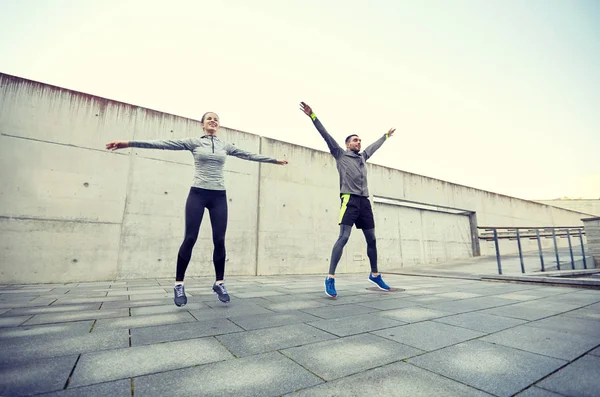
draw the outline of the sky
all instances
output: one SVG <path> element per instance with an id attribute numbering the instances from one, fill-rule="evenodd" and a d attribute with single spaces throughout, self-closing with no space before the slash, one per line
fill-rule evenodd
<path id="1" fill-rule="evenodd" d="M 327 146 L 297 104 L 303 100 L 311 106 L 326 128 L 341 143 L 350 132 L 360 135 L 364 147 L 394 126 L 396 134 L 369 160 L 376 164 L 523 199 L 600 198 L 600 1 L 594 0 L 284 0 L 174 0 L 0 0 L 0 72 L 199 120 L 206 111 L 218 112 L 223 126 L 325 151 Z"/>

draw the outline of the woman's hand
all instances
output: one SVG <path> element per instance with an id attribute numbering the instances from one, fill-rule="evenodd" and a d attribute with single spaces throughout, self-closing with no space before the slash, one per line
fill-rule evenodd
<path id="1" fill-rule="evenodd" d="M 109 150 L 114 151 L 118 149 L 122 149 L 130 147 L 129 146 L 129 141 L 114 141 L 106 144 L 106 149 Z"/>

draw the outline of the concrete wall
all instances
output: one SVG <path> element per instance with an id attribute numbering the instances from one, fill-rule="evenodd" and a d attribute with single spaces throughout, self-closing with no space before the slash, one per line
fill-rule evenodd
<path id="1" fill-rule="evenodd" d="M 187 152 L 135 149 L 109 152 L 104 149 L 105 142 L 117 139 L 158 139 L 187 137 L 201 133 L 200 122 L 6 75 L 0 75 L 0 283 L 89 281 L 142 277 L 174 277 L 177 252 L 184 233 L 184 206 L 193 174 L 192 155 Z M 226 275 L 323 273 L 327 271 L 331 248 L 338 234 L 338 177 L 333 158 L 327 153 L 223 127 L 219 136 L 241 148 L 291 161 L 286 167 L 250 162 L 232 158 L 227 161 L 225 175 L 229 204 Z M 479 225 L 518 226 L 581 225 L 582 214 L 449 183 L 385 167 L 369 164 L 370 190 L 373 195 L 437 205 L 476 212 Z M 472 255 L 469 222 L 467 216 L 375 203 L 380 269 L 414 266 Z M 212 275 L 212 247 L 209 218 L 207 214 L 186 276 Z M 339 272 L 363 272 L 369 270 L 364 237 L 355 229 L 338 268 Z M 493 244 L 481 243 L 482 254 L 493 254 Z M 503 252 L 514 252 L 516 243 L 502 246 Z M 529 249 L 537 249 L 533 241 Z"/>
<path id="2" fill-rule="evenodd" d="M 540 203 L 557 207 L 571 210 L 596 216 L 600 216 L 600 200 L 590 199 L 579 199 L 575 200 L 535 200 Z"/>
<path id="3" fill-rule="evenodd" d="M 600 266 L 600 217 L 595 217 L 593 218 L 584 218 L 583 220 L 584 226 L 586 233 L 588 245 L 588 249 L 592 256 L 596 267 Z"/>

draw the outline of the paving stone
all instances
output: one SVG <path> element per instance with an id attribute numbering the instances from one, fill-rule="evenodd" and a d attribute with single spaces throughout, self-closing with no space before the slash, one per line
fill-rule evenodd
<path id="1" fill-rule="evenodd" d="M 597 310 L 590 310 L 586 308 L 584 309 L 579 309 L 564 313 L 563 314 L 564 316 L 571 317 L 600 321 L 600 310 L 596 309 Z"/>
<path id="2" fill-rule="evenodd" d="M 393 328 L 372 332 L 373 334 L 393 340 L 422 350 L 429 351 L 438 349 L 471 339 L 480 337 L 485 335 L 484 333 L 467 329 L 430 321 L 405 325 Z"/>
<path id="3" fill-rule="evenodd" d="M 264 328 L 275 327 L 299 323 L 304 323 L 320 319 L 319 318 L 303 312 L 295 311 L 289 311 L 287 312 L 262 314 L 231 317 L 230 320 L 241 327 L 245 330 L 254 330 Z"/>
<path id="4" fill-rule="evenodd" d="M 259 297 L 255 298 L 249 298 L 243 299 L 243 304 L 248 304 L 257 305 L 261 307 L 265 307 L 273 304 L 273 302 L 266 299 L 266 297 Z"/>
<path id="5" fill-rule="evenodd" d="M 397 298 L 395 299 L 391 299 L 379 300 L 371 302 L 359 302 L 360 306 L 364 306 L 381 310 L 388 310 L 409 307 L 413 307 L 419 305 L 419 302 L 415 302 L 414 300 L 410 300 L 406 298 Z"/>
<path id="6" fill-rule="evenodd" d="M 113 301 L 105 302 L 102 305 L 101 310 L 113 309 L 124 308 L 128 308 L 157 306 L 161 306 L 170 305 L 175 306 L 173 300 L 173 296 L 168 298 L 164 298 L 147 300 L 135 300 L 121 299 Z"/>
<path id="7" fill-rule="evenodd" d="M 424 305 L 425 307 L 445 312 L 458 313 L 470 312 L 489 308 L 510 305 L 514 304 L 514 301 L 498 298 L 491 296 L 475 298 L 446 302 L 436 303 Z"/>
<path id="8" fill-rule="evenodd" d="M 302 301 L 300 302 L 309 301 L 314 301 L 323 302 L 325 306 L 330 298 L 326 298 L 322 292 L 317 293 L 299 294 L 294 294 L 277 296 L 273 296 L 265 297 L 265 299 L 269 300 L 275 303 L 281 303 L 295 301 Z"/>
<path id="9" fill-rule="evenodd" d="M 121 380 L 97 384 L 91 386 L 87 386 L 74 388 L 69 388 L 65 390 L 44 394 L 39 397 L 97 397 L 101 396 L 120 397 L 132 397 L 131 384 L 130 378 Z"/>
<path id="10" fill-rule="evenodd" d="M 535 301 L 520 302 L 520 303 L 513 305 L 513 307 L 528 307 L 540 310 L 545 310 L 552 311 L 558 314 L 559 313 L 565 312 L 581 308 L 584 305 L 559 302 L 555 300 L 550 301 L 547 297 L 546 299 Z"/>
<path id="11" fill-rule="evenodd" d="M 391 310 L 385 311 L 378 313 L 378 315 L 388 318 L 400 321 L 407 323 L 411 323 L 423 321 L 435 318 L 453 315 L 454 313 L 440 311 L 421 307 L 410 307 L 395 310 Z"/>
<path id="12" fill-rule="evenodd" d="M 69 305 L 57 305 L 38 307 L 16 308 L 11 311 L 10 315 L 30 315 L 50 313 L 60 313 L 91 310 L 98 310 L 101 304 L 99 303 L 90 303 L 92 304 Z"/>
<path id="13" fill-rule="evenodd" d="M 547 329 L 532 327 L 524 325 L 509 329 L 484 337 L 481 340 L 522 350 L 566 360 L 572 360 L 600 344 L 600 334 L 597 338 L 592 338 L 578 334 L 567 334 L 563 332 Z"/>
<path id="14" fill-rule="evenodd" d="M 46 300 L 44 302 L 36 303 L 31 303 L 34 301 L 28 300 L 20 300 L 16 301 L 12 300 L 9 301 L 5 300 L 0 300 L 0 309 L 5 310 L 10 310 L 15 308 L 26 307 L 46 306 L 55 301 L 56 299 Z"/>
<path id="15" fill-rule="evenodd" d="M 2 376 L 0 376 L 0 396 L 13 396 L 30 395 L 38 393 L 62 390 L 76 361 L 78 356 L 74 356 L 54 357 L 55 358 L 35 360 L 25 363 L 16 363 L 2 368 Z"/>
<path id="16" fill-rule="evenodd" d="M 232 295 L 240 299 L 268 296 L 286 295 L 284 294 L 286 293 L 277 291 L 269 290 L 257 290 L 259 291 L 255 291 L 251 292 L 252 291 L 244 292 L 238 292 Z"/>
<path id="17" fill-rule="evenodd" d="M 322 383 L 322 380 L 279 353 L 273 352 L 220 363 L 210 364 L 197 367 L 134 378 L 135 393 L 145 397 L 182 396 L 196 396 L 200 397 L 227 396 L 261 397 L 276 396 Z"/>
<path id="18" fill-rule="evenodd" d="M 385 318 L 381 316 L 372 314 L 361 314 L 363 315 L 352 316 L 325 320 L 321 320 L 310 322 L 309 325 L 320 329 L 341 337 L 388 328 L 400 326 L 407 323 L 399 321 Z"/>
<path id="19" fill-rule="evenodd" d="M 491 315 L 478 312 L 472 312 L 470 313 L 464 313 L 446 317 L 433 319 L 433 321 L 470 329 L 486 333 L 491 333 L 523 324 L 528 323 L 524 320 Z"/>
<path id="20" fill-rule="evenodd" d="M 35 361 L 42 358 L 72 355 L 86 352 L 120 348 L 129 346 L 129 334 L 128 330 L 113 331 L 81 334 L 44 334 L 33 337 L 7 338 L 0 338 L 0 364 L 11 365 L 16 362 L 20 362 Z"/>
<path id="21" fill-rule="evenodd" d="M 102 303 L 103 308 L 107 303 L 112 302 L 118 302 L 129 301 L 124 297 L 62 297 L 57 299 L 53 300 L 54 304 L 58 305 L 77 304 Z"/>
<path id="22" fill-rule="evenodd" d="M 272 351 L 326 340 L 335 339 L 335 336 L 304 324 L 295 324 L 287 326 L 263 329 L 218 336 L 216 338 L 226 346 L 234 354 L 239 357 Z"/>
<path id="23" fill-rule="evenodd" d="M 592 355 L 586 355 L 558 371 L 536 385 L 540 387 L 567 396 L 582 396 L 597 397 L 600 390 L 600 357 Z"/>
<path id="24" fill-rule="evenodd" d="M 598 356 L 600 356 L 600 347 L 599 347 L 595 349 L 590 352 L 590 354 Z"/>
<path id="25" fill-rule="evenodd" d="M 439 294 L 439 296 L 444 297 L 456 299 L 465 299 L 479 297 L 482 295 L 468 292 L 449 292 L 447 293 L 443 293 Z"/>
<path id="26" fill-rule="evenodd" d="M 597 340 L 600 345 L 600 324 L 596 321 L 583 318 L 575 318 L 562 315 L 555 316 L 527 323 L 528 326 L 554 330 L 564 332 L 568 334 L 574 334 L 586 336 Z"/>
<path id="27" fill-rule="evenodd" d="M 324 342 L 282 350 L 282 353 L 325 380 L 332 380 L 400 360 L 423 353 L 423 351 L 370 334 L 362 334 Z"/>
<path id="28" fill-rule="evenodd" d="M 232 355 L 219 343 L 213 338 L 197 339 L 162 343 L 146 346 L 133 347 L 92 353 L 84 353 L 81 357 L 72 376 L 70 386 L 74 387 L 115 380 L 183 368 L 191 366 L 230 359 Z"/>
<path id="29" fill-rule="evenodd" d="M 16 327 L 23 324 L 28 320 L 32 318 L 32 316 L 0 316 L 0 328 L 9 327 Z"/>
<path id="30" fill-rule="evenodd" d="M 515 395 L 515 397 L 564 397 L 563 395 L 559 394 L 540 388 L 533 386 L 535 387 L 531 387 L 524 391 Z"/>
<path id="31" fill-rule="evenodd" d="M 283 302 L 272 304 L 265 306 L 265 308 L 271 311 L 279 312 L 290 311 L 296 311 L 302 309 L 307 309 L 328 306 L 328 303 L 311 300 L 303 301 L 301 300 L 292 300 L 294 301 Z"/>
<path id="32" fill-rule="evenodd" d="M 508 293 L 504 294 L 496 295 L 496 297 L 506 299 L 518 301 L 524 301 L 537 300 L 541 298 L 538 296 L 533 295 L 529 295 L 525 293 Z"/>
<path id="33" fill-rule="evenodd" d="M 405 301 L 413 302 L 416 304 L 423 304 L 441 302 L 446 302 L 450 300 L 449 298 L 439 296 L 435 295 L 423 295 L 419 296 L 413 296 L 405 298 L 407 300 Z"/>
<path id="34" fill-rule="evenodd" d="M 174 324 L 179 324 L 189 322 L 195 322 L 196 320 L 188 311 L 182 311 L 178 313 L 162 314 L 143 316 L 128 317 L 105 319 L 98 320 L 94 327 L 94 332 L 102 330 L 118 328 L 127 328 L 146 327 L 155 325 Z"/>
<path id="35" fill-rule="evenodd" d="M 219 335 L 242 331 L 244 330 L 227 319 L 214 319 L 209 321 L 197 322 L 198 321 L 184 323 L 131 329 L 131 342 L 132 346 L 137 346 L 172 341 L 199 338 L 209 336 Z"/>
<path id="36" fill-rule="evenodd" d="M 157 287 L 158 288 L 144 289 L 132 289 L 134 290 L 129 289 L 124 291 L 120 290 L 109 291 L 106 296 L 110 297 L 119 296 L 125 296 L 130 295 L 128 296 L 141 295 L 159 295 L 166 294 L 165 288 Z"/>
<path id="37" fill-rule="evenodd" d="M 356 396 L 385 397 L 393 396 L 398 397 L 490 397 L 491 395 L 414 366 L 402 362 L 398 362 L 316 386 L 305 389 L 285 396 L 306 397 L 341 397 Z"/>
<path id="38" fill-rule="evenodd" d="M 190 312 L 198 321 L 202 321 L 215 318 L 228 318 L 245 315 L 254 315 L 272 313 L 274 312 L 257 305 L 241 303 L 238 301 L 227 305 L 221 304 L 215 306 L 214 308 L 208 309 L 191 310 Z"/>
<path id="39" fill-rule="evenodd" d="M 480 311 L 480 313 L 495 315 L 506 317 L 514 318 L 531 321 L 540 319 L 558 314 L 561 311 L 553 311 L 537 309 L 534 307 L 525 307 L 513 305 L 508 306 L 504 306 L 487 309 Z"/>
<path id="40" fill-rule="evenodd" d="M 0 329 L 0 339 L 13 338 L 26 338 L 44 335 L 51 335 L 64 336 L 74 334 L 89 334 L 90 331 L 94 322 L 93 320 L 86 320 L 88 321 L 83 321 L 67 323 L 51 324 L 34 326 L 24 326 Z"/>
<path id="41" fill-rule="evenodd" d="M 67 294 L 59 294 L 51 295 L 52 297 L 59 298 L 67 297 L 80 298 L 84 297 L 88 298 L 95 297 L 106 297 L 107 292 L 89 291 L 70 290 Z"/>
<path id="42" fill-rule="evenodd" d="M 25 325 L 32 325 L 67 322 L 96 319 L 119 317 L 125 317 L 129 316 L 129 310 L 125 308 L 123 309 L 105 310 L 107 311 L 98 310 L 82 311 L 71 313 L 64 313 L 42 314 L 34 315 L 30 320 L 25 323 Z"/>
<path id="43" fill-rule="evenodd" d="M 328 319 L 349 316 L 361 314 L 366 313 L 371 313 L 379 311 L 378 309 L 355 305 L 341 305 L 337 306 L 327 306 L 315 308 L 302 309 L 302 311 L 321 318 Z"/>
<path id="44" fill-rule="evenodd" d="M 184 307 L 179 307 L 175 305 L 171 302 L 170 304 L 166 305 L 143 307 L 135 307 L 131 308 L 131 315 L 133 316 L 146 315 L 172 313 L 180 313 L 185 310 L 186 311 L 192 310 L 205 309 L 209 307 L 205 304 L 201 302 L 194 302 L 186 304 Z"/>
<path id="45" fill-rule="evenodd" d="M 406 360 L 410 363 L 468 385 L 501 397 L 508 397 L 520 391 L 564 365 L 566 361 L 539 355 L 477 340 L 462 343 Z"/>
<path id="46" fill-rule="evenodd" d="M 138 300 L 155 300 L 169 298 L 173 299 L 173 293 L 172 291 L 168 293 L 145 294 L 133 295 L 129 295 L 129 299 L 133 301 Z"/>
<path id="47" fill-rule="evenodd" d="M 552 303 L 552 302 L 575 305 L 582 305 L 580 306 L 588 305 L 600 302 L 600 294 L 593 294 L 595 295 L 587 294 L 582 294 L 578 292 L 574 293 L 558 296 L 554 297 L 544 298 L 544 303 Z"/>

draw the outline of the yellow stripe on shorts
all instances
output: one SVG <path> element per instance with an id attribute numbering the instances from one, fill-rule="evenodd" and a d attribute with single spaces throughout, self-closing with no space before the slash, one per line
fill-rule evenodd
<path id="1" fill-rule="evenodd" d="M 347 204 L 349 200 L 350 196 L 350 194 L 341 194 L 342 202 L 340 210 L 339 220 L 338 224 L 342 222 L 342 220 L 347 208 Z"/>

